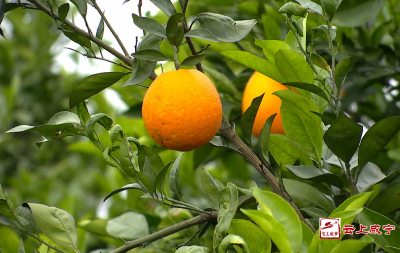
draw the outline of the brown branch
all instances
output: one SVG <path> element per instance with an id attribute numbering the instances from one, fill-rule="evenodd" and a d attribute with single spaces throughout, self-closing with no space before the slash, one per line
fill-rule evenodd
<path id="1" fill-rule="evenodd" d="M 105 15 L 101 10 L 96 1 L 97 0 L 92 0 L 92 2 L 95 8 L 101 16 L 115 38 L 120 46 L 125 55 L 129 57 L 129 54 L 126 49 L 124 45 L 120 39 L 118 35 L 113 28 L 109 22 Z"/>
<path id="2" fill-rule="evenodd" d="M 123 253 L 137 247 L 144 247 L 155 241 L 163 238 L 167 236 L 188 228 L 212 220 L 217 219 L 218 215 L 218 211 L 214 211 L 208 214 L 204 213 L 192 218 L 173 225 L 149 235 L 135 240 L 126 242 L 125 244 L 114 250 L 110 253 Z"/>

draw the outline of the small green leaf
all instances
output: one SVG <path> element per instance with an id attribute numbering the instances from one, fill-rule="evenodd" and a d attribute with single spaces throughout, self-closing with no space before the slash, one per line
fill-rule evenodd
<path id="1" fill-rule="evenodd" d="M 77 7 L 80 14 L 84 17 L 86 17 L 87 11 L 87 5 L 86 0 L 71 0 L 72 3 Z"/>
<path id="2" fill-rule="evenodd" d="M 321 118 L 321 119 L 325 125 L 329 125 L 333 124 L 334 120 L 325 115 L 322 114 L 318 112 L 311 111 L 311 113 L 315 114 L 316 115 Z"/>
<path id="3" fill-rule="evenodd" d="M 87 135 L 92 141 L 95 140 L 96 140 L 94 130 L 96 123 L 98 123 L 104 127 L 107 131 L 110 130 L 111 127 L 113 123 L 113 120 L 107 115 L 103 113 L 99 113 L 99 114 L 92 115 L 88 120 L 86 125 L 86 129 Z"/>
<path id="4" fill-rule="evenodd" d="M 253 100 L 250 106 L 243 115 L 241 121 L 241 129 L 245 138 L 251 143 L 251 136 L 254 123 L 258 110 L 264 96 L 264 94 L 262 94 L 262 95 L 255 98 Z"/>
<path id="5" fill-rule="evenodd" d="M 388 178 L 390 178 L 395 175 L 395 171 L 392 171 L 388 176 L 384 175 L 378 166 L 372 163 L 367 163 L 364 167 L 357 179 L 357 185 L 356 183 L 357 188 L 360 193 L 364 192 L 374 185 L 379 183 Z"/>
<path id="6" fill-rule="evenodd" d="M 239 236 L 230 234 L 223 239 L 218 248 L 218 253 L 224 253 L 228 252 L 228 248 L 233 245 L 238 246 L 239 246 L 243 249 L 243 253 L 250 253 L 250 251 L 247 245 L 247 244 L 244 240 L 244 239 Z"/>
<path id="7" fill-rule="evenodd" d="M 222 136 L 215 136 L 209 143 L 213 145 L 214 146 L 218 147 L 222 147 L 226 148 L 231 149 L 239 153 L 240 153 L 236 146 L 228 139 Z"/>
<path id="8" fill-rule="evenodd" d="M 112 143 L 117 142 L 115 141 L 120 140 L 124 137 L 124 133 L 122 128 L 119 124 L 115 124 L 111 129 L 109 132 L 109 135 Z"/>
<path id="9" fill-rule="evenodd" d="M 202 168 L 201 171 L 201 182 L 203 186 L 204 189 L 211 200 L 214 204 L 219 205 L 219 193 L 224 187 L 222 183 L 218 180 L 213 177 L 212 176 L 206 169 Z"/>
<path id="10" fill-rule="evenodd" d="M 146 49 L 148 50 L 142 50 L 135 52 L 137 53 L 130 54 L 137 59 L 141 60 L 154 61 L 166 61 L 170 60 L 170 59 L 160 52 L 156 50 L 150 49 Z"/>
<path id="11" fill-rule="evenodd" d="M 211 33 L 208 29 L 200 28 L 196 29 L 191 30 L 185 34 L 185 37 L 196 38 L 206 40 L 208 41 L 219 42 L 218 38 Z"/>
<path id="12" fill-rule="evenodd" d="M 141 171 L 137 171 L 136 174 L 141 184 L 145 189 L 148 194 L 149 194 L 150 198 L 153 198 L 154 196 L 154 192 L 153 190 L 155 185 L 153 185 L 151 180 L 143 173 Z"/>
<path id="13" fill-rule="evenodd" d="M 164 194 L 165 196 L 165 179 L 171 164 L 173 163 L 171 162 L 169 163 L 163 167 L 163 169 L 157 174 L 156 179 L 156 189 L 161 193 L 161 197 L 163 197 Z"/>
<path id="14" fill-rule="evenodd" d="M 250 32 L 253 27 L 257 22 L 255 19 L 249 20 L 236 21 L 227 16 L 222 15 L 208 12 L 197 14 L 196 18 L 199 22 L 202 28 L 209 30 L 215 37 L 217 37 L 219 41 L 228 42 L 234 42 L 242 40 L 246 35 L 250 33 Z"/>
<path id="15" fill-rule="evenodd" d="M 145 157 L 145 160 L 143 168 L 143 174 L 150 180 L 151 184 L 151 189 L 147 189 L 152 193 L 155 193 L 156 191 L 156 175 L 148 157 Z"/>
<path id="16" fill-rule="evenodd" d="M 138 177 L 137 177 L 135 161 L 133 157 L 133 154 L 131 146 L 128 140 L 127 139 L 125 134 L 124 133 L 121 142 L 120 146 L 119 159 L 121 164 L 121 168 L 124 173 L 136 181 L 138 181 Z"/>
<path id="17" fill-rule="evenodd" d="M 102 17 L 97 28 L 96 35 L 96 39 L 97 37 L 100 41 L 101 40 L 103 39 L 104 31 L 104 22 L 103 17 Z"/>
<path id="18" fill-rule="evenodd" d="M 205 58 L 206 54 L 198 54 L 200 55 L 195 55 L 189 56 L 183 60 L 183 62 L 179 65 L 184 66 L 194 66 L 201 62 L 204 58 Z"/>
<path id="19" fill-rule="evenodd" d="M 156 174 L 157 174 L 164 168 L 164 164 L 161 158 L 160 157 L 155 150 L 145 145 L 141 145 L 139 150 L 138 159 L 139 167 L 142 171 L 144 166 L 145 161 L 145 157 L 148 157 L 149 160 Z"/>
<path id="20" fill-rule="evenodd" d="M 61 21 L 62 22 L 64 22 L 67 15 L 70 9 L 70 7 L 69 3 L 63 3 L 65 4 L 60 5 L 58 9 L 58 14 Z"/>
<path id="21" fill-rule="evenodd" d="M 263 129 L 261 130 L 259 138 L 260 142 L 259 148 L 260 150 L 261 155 L 261 159 L 265 162 L 269 163 L 269 154 L 268 150 L 269 144 L 269 140 L 271 127 L 275 118 L 277 114 L 275 113 L 270 116 L 265 123 Z"/>
<path id="22" fill-rule="evenodd" d="M 323 13 L 325 17 L 328 21 L 331 21 L 333 18 L 336 12 L 337 6 L 337 0 L 321 0 L 321 4 L 323 9 Z"/>
<path id="23" fill-rule="evenodd" d="M 117 82 L 128 73 L 120 72 L 107 72 L 105 73 L 101 73 L 89 76 L 79 83 L 73 90 L 70 96 L 69 104 L 70 108 L 75 106 L 79 103 L 93 96 L 103 90 L 107 88 Z"/>
<path id="24" fill-rule="evenodd" d="M 362 169 L 366 164 L 369 161 L 377 155 L 380 151 L 384 149 L 387 144 L 395 137 L 400 130 L 400 116 L 396 116 L 383 119 L 372 126 L 364 136 L 362 139 L 359 149 L 358 160 L 359 158 L 359 168 Z"/>
<path id="25" fill-rule="evenodd" d="M 82 102 L 81 102 L 76 105 L 76 109 L 78 117 L 79 117 L 80 121 L 83 126 L 86 126 L 87 121 L 90 117 L 90 115 L 87 108 L 87 103 L 88 102 L 84 101 Z"/>
<path id="26" fill-rule="evenodd" d="M 104 198 L 103 202 L 104 202 L 111 197 L 118 193 L 123 192 L 121 191 L 132 190 L 139 190 L 143 192 L 146 192 L 144 188 L 141 185 L 137 183 L 131 183 L 133 184 L 128 184 L 120 188 L 113 191 Z"/>
<path id="27" fill-rule="evenodd" d="M 80 45 L 80 46 L 85 47 L 90 49 L 91 47 L 91 41 L 87 38 L 79 34 L 74 32 L 69 26 L 65 25 L 63 27 L 62 25 L 64 35 L 74 42 Z"/>
<path id="28" fill-rule="evenodd" d="M 309 246 L 312 240 L 314 234 L 310 227 L 305 224 L 305 223 L 301 221 L 302 229 L 302 241 L 301 246 L 299 252 L 302 253 L 307 253 L 308 251 Z M 327 216 L 322 216 L 325 217 Z"/>
<path id="29" fill-rule="evenodd" d="M 127 212 L 117 217 L 112 219 L 107 222 L 106 230 L 108 234 L 116 238 L 121 238 L 129 240 L 140 238 L 145 236 L 149 234 L 149 230 L 148 223 L 145 216 L 142 214 L 131 212 Z"/>
<path id="30" fill-rule="evenodd" d="M 335 78 L 335 82 L 338 88 L 338 90 L 341 90 L 343 84 L 348 73 L 350 69 L 353 65 L 355 61 L 353 57 L 349 57 L 344 59 L 343 59 L 336 65 L 334 77 Z"/>
<path id="31" fill-rule="evenodd" d="M 309 10 L 313 11 L 321 16 L 323 11 L 321 6 L 318 4 L 310 0 L 296 0 L 296 2 L 297 2 L 308 9 Z"/>
<path id="32" fill-rule="evenodd" d="M 292 87 L 299 88 L 313 93 L 321 97 L 325 100 L 329 102 L 329 100 L 327 96 L 323 90 L 317 86 L 313 84 L 309 83 L 297 82 L 287 82 L 289 83 L 284 83 L 282 84 L 289 88 Z"/>
<path id="33" fill-rule="evenodd" d="M 333 185 L 339 188 L 343 188 L 343 183 L 340 177 L 325 170 L 321 170 L 313 166 L 302 165 L 300 166 L 293 166 L 287 165 L 286 167 L 295 175 L 300 178 L 305 180 L 309 180 L 315 182 L 322 182 L 327 183 L 331 185 Z"/>
<path id="34" fill-rule="evenodd" d="M 289 2 L 285 4 L 278 10 L 278 12 L 287 14 L 288 17 L 291 17 L 292 15 L 304 17 L 307 13 L 307 9 L 304 7 L 298 4 L 291 2 Z"/>
<path id="35" fill-rule="evenodd" d="M 73 217 L 67 212 L 63 210 L 54 207 L 50 207 L 45 205 L 32 203 L 28 203 L 29 207 L 31 210 L 35 221 L 45 236 L 52 240 L 56 244 L 64 248 L 73 250 L 78 251 L 77 246 L 77 241 L 78 239 L 75 227 L 75 221 Z"/>
<path id="36" fill-rule="evenodd" d="M 311 28 L 312 32 L 312 40 L 313 40 L 323 35 L 326 35 L 327 39 L 329 35 L 328 26 L 326 25 L 320 25 L 320 26 L 313 28 Z M 332 28 L 330 32 L 331 39 L 332 41 L 334 40 L 336 36 L 336 32 L 337 28 L 334 26 L 332 26 Z"/>
<path id="37" fill-rule="evenodd" d="M 360 252 L 368 245 L 374 242 L 374 241 L 371 237 L 367 236 L 366 236 L 364 237 L 363 237 L 359 240 L 355 240 L 353 239 L 340 241 L 332 250 L 331 253 L 356 253 Z"/>
<path id="38" fill-rule="evenodd" d="M 338 116 L 329 129 L 325 132 L 324 136 L 324 140 L 329 149 L 343 161 L 348 164 L 356 151 L 358 147 L 362 134 L 363 130 L 362 126 L 357 124 L 349 118 L 341 111 Z"/>
<path id="39" fill-rule="evenodd" d="M 178 181 L 179 177 L 179 170 L 181 158 L 183 154 L 182 152 L 174 162 L 172 165 L 169 176 L 169 186 L 170 188 L 178 197 L 180 200 L 179 187 Z"/>
<path id="40" fill-rule="evenodd" d="M 166 30 L 166 34 L 168 39 L 171 44 L 178 48 L 181 44 L 183 40 L 184 34 L 184 30 L 183 25 L 181 19 L 185 16 L 181 13 L 174 13 L 169 19 L 167 23 Z"/>
<path id="41" fill-rule="evenodd" d="M 323 69 L 327 71 L 330 71 L 330 67 L 329 65 L 323 57 L 315 53 L 311 53 L 311 60 L 314 64 Z"/>
<path id="42" fill-rule="evenodd" d="M 271 242 L 269 237 L 260 228 L 250 221 L 241 219 L 234 219 L 231 223 L 228 232 L 230 234 L 237 235 L 244 239 L 247 244 L 249 248 L 250 252 L 271 252 Z"/>
<path id="43" fill-rule="evenodd" d="M 399 196 L 400 188 L 400 182 L 399 182 L 391 184 L 387 187 L 376 196 L 371 202 L 368 207 L 369 208 L 384 215 L 386 215 L 390 213 L 392 213 L 400 209 L 400 194 Z"/>
<path id="44" fill-rule="evenodd" d="M 140 17 L 134 14 L 132 14 L 133 22 L 134 20 L 135 25 L 141 29 L 153 34 L 162 38 L 167 38 L 166 33 L 166 29 L 160 24 L 156 21 L 152 19 L 145 17 Z"/>
<path id="45" fill-rule="evenodd" d="M 152 3 L 162 11 L 169 16 L 173 16 L 172 15 L 177 12 L 176 11 L 174 6 L 171 2 L 170 0 L 150 0 Z"/>
<path id="46" fill-rule="evenodd" d="M 122 170 L 120 164 L 116 161 L 111 158 L 111 153 L 119 149 L 121 147 L 117 146 L 110 146 L 106 148 L 105 148 L 103 152 L 103 158 L 107 164 L 111 166 L 119 169 Z"/>

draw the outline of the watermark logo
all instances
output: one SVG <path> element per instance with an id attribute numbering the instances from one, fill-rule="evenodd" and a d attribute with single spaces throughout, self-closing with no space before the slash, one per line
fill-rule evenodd
<path id="1" fill-rule="evenodd" d="M 341 233 L 340 229 L 341 227 L 340 222 L 341 222 L 340 218 L 320 218 L 319 221 L 320 232 L 319 237 L 321 239 L 340 239 L 341 237 Z"/>
<path id="2" fill-rule="evenodd" d="M 369 227 L 362 224 L 360 224 L 359 228 L 356 232 L 356 227 L 353 225 L 344 225 L 342 229 L 344 235 L 349 234 L 353 235 L 354 234 L 369 234 L 390 235 L 391 231 L 397 228 L 393 225 L 388 224 L 383 226 L 376 224 L 370 225 Z M 319 239 L 341 239 L 341 218 L 320 218 L 319 221 L 320 221 L 319 226 L 320 230 Z"/>

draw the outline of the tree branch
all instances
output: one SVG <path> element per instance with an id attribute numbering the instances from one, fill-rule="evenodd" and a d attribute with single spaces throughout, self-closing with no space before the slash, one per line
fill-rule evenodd
<path id="1" fill-rule="evenodd" d="M 204 213 L 190 219 L 181 222 L 171 226 L 149 235 L 135 240 L 126 242 L 125 244 L 114 250 L 110 253 L 123 253 L 129 251 L 129 250 L 140 246 L 144 247 L 155 241 L 177 232 L 196 225 L 218 218 L 218 211 L 214 211 L 209 214 L 204 214 Z"/>
<path id="2" fill-rule="evenodd" d="M 97 0 L 93 0 L 90 2 L 92 2 L 95 8 L 101 16 L 115 38 L 123 51 L 125 55 L 129 57 L 129 54 L 126 49 L 124 45 L 120 39 L 118 35 L 112 27 L 108 20 L 107 19 L 105 15 L 101 10 L 96 1 Z"/>

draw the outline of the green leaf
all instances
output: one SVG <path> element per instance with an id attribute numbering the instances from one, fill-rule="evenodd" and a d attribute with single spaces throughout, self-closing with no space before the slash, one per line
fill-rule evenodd
<path id="1" fill-rule="evenodd" d="M 123 192 L 121 191 L 132 190 L 139 190 L 143 192 L 146 192 L 144 188 L 141 185 L 137 183 L 131 183 L 133 184 L 128 184 L 120 188 L 113 191 L 104 198 L 103 202 L 104 202 L 111 197 L 118 193 Z"/>
<path id="2" fill-rule="evenodd" d="M 203 186 L 204 189 L 211 200 L 214 204 L 219 205 L 219 198 L 220 192 L 224 187 L 222 183 L 217 179 L 214 178 L 206 169 L 202 168 L 200 174 L 201 172 L 201 182 Z"/>
<path id="3" fill-rule="evenodd" d="M 301 236 L 302 232 L 301 224 L 298 216 L 295 211 L 288 202 L 278 195 L 274 193 L 260 190 L 258 187 L 253 187 L 253 194 L 257 201 L 261 207 L 262 212 L 272 216 L 274 220 L 281 224 L 286 232 L 289 240 L 292 252 L 297 252 L 299 251 L 302 239 Z M 269 236 L 273 239 L 270 233 L 267 232 Z"/>
<path id="4" fill-rule="evenodd" d="M 184 247 L 180 247 L 175 253 L 211 253 L 211 252 L 207 247 L 197 246 L 182 246 Z"/>
<path id="5" fill-rule="evenodd" d="M 102 17 L 97 28 L 96 33 L 96 39 L 97 37 L 100 41 L 101 40 L 103 39 L 104 31 L 104 22 L 103 17 Z M 104 12 L 103 13 L 104 15 Z"/>
<path id="6" fill-rule="evenodd" d="M 20 242 L 18 249 L 18 253 L 25 253 L 25 249 L 24 244 L 22 239 L 21 237 Z"/>
<path id="7" fill-rule="evenodd" d="M 208 41 L 219 42 L 219 39 L 211 33 L 208 29 L 200 28 L 199 29 L 195 29 L 191 30 L 184 35 L 185 37 L 196 38 L 206 40 Z"/>
<path id="8" fill-rule="evenodd" d="M 234 60 L 267 76 L 273 79 L 278 82 L 283 83 L 287 82 L 287 81 L 282 75 L 277 68 L 273 63 L 263 58 L 261 58 L 255 55 L 248 52 L 238 51 L 234 51 L 228 52 L 230 51 L 226 52 L 222 52 L 221 55 L 225 56 Z"/>
<path id="9" fill-rule="evenodd" d="M 243 115 L 241 119 L 241 129 L 245 138 L 251 143 L 251 136 L 254 123 L 258 110 L 264 96 L 264 94 L 262 94 L 262 95 L 255 98 L 253 100 L 250 106 Z"/>
<path id="10" fill-rule="evenodd" d="M 82 102 L 77 104 L 76 107 L 77 114 L 79 118 L 82 125 L 85 126 L 86 126 L 87 121 L 90 117 L 90 115 L 87 108 L 87 105 L 86 101 L 84 101 Z"/>
<path id="11" fill-rule="evenodd" d="M 329 102 L 329 100 L 327 96 L 323 90 L 317 86 L 313 84 L 300 82 L 290 82 L 282 84 L 289 88 L 292 87 L 299 88 L 313 93 L 321 97 L 325 100 Z"/>
<path id="12" fill-rule="evenodd" d="M 156 189 L 161 193 L 161 197 L 163 197 L 163 195 L 167 195 L 165 193 L 165 179 L 171 164 L 173 163 L 171 162 L 169 163 L 163 167 L 163 169 L 157 174 L 156 179 Z"/>
<path id="13" fill-rule="evenodd" d="M 175 13 L 176 13 L 175 7 L 173 5 L 170 0 L 150 0 L 152 3 L 166 14 L 169 16 L 171 16 Z"/>
<path id="14" fill-rule="evenodd" d="M 198 54 L 200 55 L 195 55 L 189 56 L 183 60 L 183 62 L 179 65 L 184 66 L 194 66 L 199 63 L 205 58 L 206 54 Z"/>
<path id="15" fill-rule="evenodd" d="M 321 6 L 314 2 L 310 0 L 296 0 L 296 2 L 297 2 L 308 9 L 313 11 L 320 15 L 322 15 L 322 13 L 323 11 Z"/>
<path id="16" fill-rule="evenodd" d="M 137 59 L 141 60 L 154 61 L 166 61 L 170 60 L 170 59 L 160 52 L 156 50 L 150 49 L 146 49 L 148 50 L 142 50 L 135 52 L 137 53 L 130 54 Z"/>
<path id="17" fill-rule="evenodd" d="M 145 236 L 149 234 L 148 221 L 147 223 L 146 217 L 142 214 L 131 212 L 127 212 L 117 217 L 112 219 L 107 222 L 106 231 L 112 236 L 116 238 L 121 238 L 131 240 L 140 238 Z"/>
<path id="18" fill-rule="evenodd" d="M 369 208 L 384 215 L 386 215 L 400 209 L 400 195 L 398 194 L 400 191 L 400 182 L 397 182 L 392 184 L 387 187 L 376 196 L 371 202 L 368 207 Z"/>
<path id="19" fill-rule="evenodd" d="M 381 172 L 380 168 L 376 165 L 372 163 L 367 163 L 364 167 L 357 179 L 357 183 L 356 185 L 359 192 L 361 193 L 367 190 L 371 187 L 381 182 L 386 179 L 391 177 L 394 176 L 395 172 L 393 171 L 387 176 Z"/>
<path id="20" fill-rule="evenodd" d="M 295 29 L 300 30 L 304 31 L 303 32 L 303 36 L 300 39 L 300 43 L 297 39 L 293 31 L 289 31 L 284 41 L 289 45 L 292 47 L 290 48 L 299 54 L 299 55 L 303 57 L 303 53 L 300 49 L 300 44 L 304 49 L 308 46 L 306 46 L 306 41 L 307 35 L 306 37 L 307 26 L 306 28 L 307 20 L 307 16 L 304 18 L 299 18 L 296 25 L 300 26 L 299 27 Z"/>
<path id="21" fill-rule="evenodd" d="M 288 90 L 281 90 L 273 93 L 282 99 L 281 114 L 283 126 L 286 136 L 294 140 L 303 146 L 318 163 L 320 161 L 323 142 L 323 133 L 321 127 L 321 119 L 317 116 L 311 113 L 311 111 L 318 111 L 318 107 L 311 101 L 298 93 Z"/>
<path id="22" fill-rule="evenodd" d="M 298 4 L 291 2 L 289 2 L 285 4 L 278 10 L 278 12 L 287 14 L 288 17 L 291 17 L 292 15 L 304 17 L 306 16 L 307 12 L 306 8 Z"/>
<path id="23" fill-rule="evenodd" d="M 286 167 L 295 175 L 300 178 L 305 180 L 309 180 L 315 182 L 322 182 L 326 183 L 330 185 L 333 185 L 339 188 L 343 188 L 343 183 L 340 177 L 325 170 L 321 170 L 313 166 L 302 165 L 298 166 L 293 166 L 287 165 Z"/>
<path id="24" fill-rule="evenodd" d="M 329 213 L 319 208 L 313 207 L 303 207 L 305 208 L 300 208 L 300 211 L 305 212 L 305 213 L 313 218 L 325 218 L 329 216 Z"/>
<path id="25" fill-rule="evenodd" d="M 312 40 L 313 40 L 325 34 L 328 40 L 329 33 L 327 25 L 320 25 L 320 26 L 313 28 L 311 28 L 312 32 Z M 330 33 L 331 38 L 332 42 L 336 37 L 336 32 L 337 28 L 334 26 L 332 26 Z"/>
<path id="26" fill-rule="evenodd" d="M 352 1 L 343 1 L 337 11 L 333 21 L 337 25 L 343 27 L 354 27 L 359 26 L 369 21 L 374 19 L 378 14 L 383 6 L 385 2 L 384 0 L 356 0 Z"/>
<path id="27" fill-rule="evenodd" d="M 117 82 L 128 73 L 120 72 L 107 72 L 105 73 L 101 73 L 92 75 L 86 78 L 77 85 L 73 90 L 70 96 L 69 104 L 70 108 L 74 107 L 79 103 L 93 96 L 103 90 L 107 88 Z"/>
<path id="28" fill-rule="evenodd" d="M 269 117 L 264 125 L 263 129 L 261 130 L 259 138 L 260 142 L 259 148 L 260 150 L 261 157 L 260 157 L 264 162 L 268 162 L 269 164 L 269 151 L 268 153 L 269 142 L 270 132 L 273 121 L 276 116 L 276 112 L 275 114 L 273 114 Z"/>
<path id="29" fill-rule="evenodd" d="M 215 136 L 209 143 L 213 145 L 214 146 L 218 147 L 222 147 L 226 148 L 231 149 L 239 153 L 240 153 L 236 146 L 228 139 L 222 136 Z"/>
<path id="30" fill-rule="evenodd" d="M 105 148 L 103 152 L 103 158 L 107 164 L 111 166 L 119 169 L 122 170 L 120 164 L 116 161 L 110 158 L 112 153 L 120 148 L 119 146 L 110 146 L 106 148 Z"/>
<path id="31" fill-rule="evenodd" d="M 236 213 L 238 205 L 238 192 L 237 188 L 233 183 L 229 182 L 226 187 L 221 190 L 219 194 L 220 197 L 219 202 L 220 203 L 218 213 L 218 223 L 215 227 L 213 238 L 213 246 L 214 252 L 218 248 L 223 239 L 227 235 L 229 227 Z"/>
<path id="32" fill-rule="evenodd" d="M 35 221 L 32 213 L 29 207 L 25 202 L 23 205 L 17 208 L 17 212 L 19 221 L 25 230 L 29 231 L 29 232 L 37 234 L 37 233 L 41 233 L 41 231 Z"/>
<path id="33" fill-rule="evenodd" d="M 61 5 L 58 8 L 58 14 L 61 21 L 62 22 L 64 22 L 67 15 L 70 9 L 70 7 L 69 3 L 65 3 Z"/>
<path id="34" fill-rule="evenodd" d="M 303 222 L 301 222 L 302 228 L 302 241 L 299 252 L 302 253 L 307 253 L 308 251 L 309 246 L 312 240 L 314 234 L 313 233 L 310 227 L 308 226 Z"/>
<path id="35" fill-rule="evenodd" d="M 288 238 L 287 232 L 286 231 L 282 224 L 275 220 L 273 216 L 264 212 L 260 211 L 252 210 L 247 210 L 241 209 L 242 212 L 258 225 L 261 229 L 265 231 L 280 251 L 281 252 L 294 252 L 291 248 L 291 244 Z M 298 239 L 294 241 L 298 242 Z M 298 237 L 299 239 L 299 234 Z"/>
<path id="36" fill-rule="evenodd" d="M 139 167 L 142 171 L 144 166 L 146 156 L 148 157 L 151 164 L 157 175 L 164 167 L 164 164 L 161 158 L 160 157 L 155 150 L 145 145 L 141 145 L 139 150 L 138 159 Z"/>
<path id="37" fill-rule="evenodd" d="M 1 185 L 0 186 L 0 214 L 6 218 L 13 221 L 17 221 L 18 223 L 18 217 L 17 212 L 14 206 L 14 205 L 9 197 L 6 192 L 4 192 Z"/>
<path id="38" fill-rule="evenodd" d="M 168 39 L 170 43 L 178 48 L 181 44 L 183 40 L 184 34 L 184 29 L 181 20 L 184 16 L 182 13 L 174 13 L 169 19 L 167 23 L 166 30 L 166 34 Z"/>
<path id="39" fill-rule="evenodd" d="M 359 214 L 359 218 L 360 224 L 367 225 L 368 227 L 372 225 L 377 224 L 382 226 L 387 225 L 391 225 L 395 226 L 395 229 L 390 231 L 390 235 L 385 234 L 388 233 L 382 229 L 384 228 L 381 227 L 382 234 L 369 234 L 368 236 L 372 237 L 377 245 L 382 248 L 389 252 L 394 253 L 398 253 L 398 251 L 389 247 L 393 247 L 400 248 L 400 241 L 397 239 L 400 238 L 400 228 L 395 222 L 384 216 L 365 207 L 362 212 Z"/>
<path id="40" fill-rule="evenodd" d="M 86 17 L 87 11 L 87 5 L 86 0 L 70 0 L 78 9 L 79 13 L 84 17 Z"/>
<path id="41" fill-rule="evenodd" d="M 396 116 L 383 119 L 373 125 L 364 136 L 362 139 L 359 149 L 358 160 L 359 158 L 359 168 L 362 169 L 366 164 L 369 161 L 377 155 L 382 150 L 397 134 L 400 130 L 400 116 Z"/>
<path id="42" fill-rule="evenodd" d="M 291 48 L 290 46 L 283 41 L 277 40 L 261 40 L 257 38 L 255 38 L 255 44 L 263 49 L 263 52 L 267 59 L 271 62 L 275 64 L 275 56 L 278 51 L 283 50 L 290 50 Z"/>
<path id="43" fill-rule="evenodd" d="M 338 0 L 321 0 L 321 4 L 323 9 L 324 17 L 329 21 L 331 21 L 336 13 L 337 5 Z"/>
<path id="44" fill-rule="evenodd" d="M 290 82 L 299 82 L 313 84 L 314 82 L 314 73 L 312 69 L 305 59 L 296 52 L 292 50 L 279 50 L 275 55 L 275 64 L 281 74 L 281 75 L 285 77 L 286 81 L 285 83 Z"/>
<path id="45" fill-rule="evenodd" d="M 329 149 L 348 165 L 358 147 L 363 131 L 363 126 L 359 125 L 349 118 L 341 111 L 338 116 L 329 129 L 325 132 L 324 136 L 324 140 Z"/>
<path id="46" fill-rule="evenodd" d="M 250 252 L 271 252 L 271 242 L 269 237 L 260 228 L 250 221 L 241 219 L 233 219 L 228 230 L 229 234 L 237 235 L 244 239 L 247 244 L 249 248 Z"/>
<path id="47" fill-rule="evenodd" d="M 90 49 L 91 47 L 91 41 L 87 38 L 79 34 L 74 32 L 69 26 L 65 25 L 63 27 L 62 25 L 64 35 L 74 42 L 80 45 L 80 46 L 85 47 Z"/>
<path id="48" fill-rule="evenodd" d="M 160 24 L 156 21 L 152 19 L 145 17 L 140 17 L 134 14 L 132 14 L 133 22 L 134 20 L 135 25 L 141 29 L 153 34 L 162 38 L 167 38 L 166 33 L 166 29 Z"/>
<path id="49" fill-rule="evenodd" d="M 374 241 L 371 237 L 367 236 L 363 237 L 359 240 L 355 240 L 349 239 L 351 240 L 345 240 L 341 241 L 332 249 L 331 253 L 357 253 L 361 251 L 363 249 L 370 244 L 374 242 Z"/>
<path id="50" fill-rule="evenodd" d="M 314 165 L 306 151 L 300 144 L 288 137 L 284 135 L 275 134 L 271 134 L 269 140 L 269 151 L 277 162 L 279 164 L 286 165 L 293 165 L 296 161 L 300 159 L 300 163 L 308 165 Z"/>
<path id="51" fill-rule="evenodd" d="M 145 160 L 143 168 L 143 174 L 149 179 L 151 183 L 151 188 L 149 189 L 148 187 L 148 189 L 152 196 L 153 194 L 151 193 L 156 193 L 156 175 L 148 157 L 145 157 Z"/>
<path id="52" fill-rule="evenodd" d="M 56 244 L 64 248 L 73 250 L 78 251 L 77 246 L 77 241 L 78 239 L 75 227 L 75 221 L 73 217 L 67 212 L 63 210 L 54 207 L 50 207 L 45 205 L 32 203 L 28 203 L 29 207 L 31 210 L 35 221 L 45 236 L 52 240 Z"/>
<path id="53" fill-rule="evenodd" d="M 121 140 L 120 148 L 119 157 L 120 162 L 122 171 L 128 176 L 135 180 L 136 181 L 138 181 L 138 179 L 136 171 L 135 161 L 133 157 L 133 154 L 131 146 L 128 140 L 127 139 L 125 134 L 123 134 L 123 136 Z"/>
<path id="54" fill-rule="evenodd" d="M 311 113 L 315 114 L 316 115 L 321 118 L 321 119 L 325 125 L 329 125 L 333 124 L 334 120 L 325 115 L 318 112 L 311 111 Z"/>
<path id="55" fill-rule="evenodd" d="M 246 242 L 245 243 L 244 239 L 239 236 L 230 234 L 224 238 L 218 248 L 218 253 L 224 253 L 228 252 L 228 248 L 232 245 L 236 245 L 240 246 L 243 250 L 243 253 L 250 253 L 249 249 Z"/>
<path id="56" fill-rule="evenodd" d="M 323 69 L 329 72 L 330 71 L 330 67 L 329 65 L 323 57 L 315 53 L 311 53 L 311 60 L 314 64 Z"/>
<path id="57" fill-rule="evenodd" d="M 336 66 L 334 75 L 336 86 L 337 84 L 338 90 L 341 90 L 343 84 L 348 73 L 350 69 L 353 65 L 355 61 L 353 57 L 347 57 L 349 58 L 342 59 Z"/>
<path id="58" fill-rule="evenodd" d="M 330 213 L 335 209 L 334 203 L 330 200 L 322 193 L 316 188 L 306 183 L 299 181 L 284 178 L 283 181 L 285 188 L 289 195 L 293 200 L 295 204 L 301 208 L 305 207 L 309 207 L 313 205 L 316 205 L 320 207 Z"/>
<path id="59" fill-rule="evenodd" d="M 208 12 L 197 14 L 196 19 L 199 21 L 201 28 L 204 28 L 210 31 L 214 36 L 218 38 L 219 41 L 228 42 L 236 42 L 242 40 L 246 35 L 250 33 L 250 32 L 253 27 L 257 22 L 255 19 L 249 20 L 236 21 L 227 16 L 222 15 Z"/>
<path id="60" fill-rule="evenodd" d="M 182 155 L 184 154 L 182 152 L 174 162 L 172 165 L 169 176 L 169 186 L 172 191 L 173 192 L 177 195 L 180 200 L 179 187 L 178 181 L 179 177 L 179 169 Z"/>
<path id="61" fill-rule="evenodd" d="M 106 236 L 111 236 L 107 233 L 106 228 L 108 220 L 109 219 L 105 219 L 95 218 L 96 219 L 91 219 L 83 220 L 79 221 L 78 226 L 83 229 L 89 232 L 93 233 L 97 235 Z"/>
<path id="62" fill-rule="evenodd" d="M 115 124 L 111 129 L 109 132 L 109 135 L 112 143 L 117 142 L 115 141 L 120 140 L 124 137 L 124 133 L 122 128 L 119 124 Z"/>
<path id="63" fill-rule="evenodd" d="M 222 93 L 232 96 L 235 100 L 240 101 L 241 101 L 242 97 L 242 94 L 238 91 L 236 87 L 230 79 L 224 74 L 214 68 L 209 67 L 205 65 L 203 65 L 203 70 L 204 68 L 205 73 L 211 80 L 216 87 L 219 92 Z"/>
<path id="64" fill-rule="evenodd" d="M 297 33 L 300 37 L 304 37 L 304 33 L 303 28 L 296 19 L 292 17 L 290 20 L 290 21 L 292 24 Z"/>
<path id="65" fill-rule="evenodd" d="M 86 129 L 87 135 L 91 141 L 97 140 L 96 139 L 94 131 L 95 124 L 98 123 L 104 127 L 107 131 L 110 130 L 111 127 L 113 123 L 112 119 L 107 115 L 103 113 L 99 113 L 99 114 L 92 115 L 88 120 L 86 125 Z"/>

